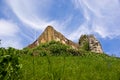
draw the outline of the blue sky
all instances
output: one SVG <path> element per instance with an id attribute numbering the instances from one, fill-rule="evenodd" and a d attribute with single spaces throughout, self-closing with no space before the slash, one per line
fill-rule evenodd
<path id="1" fill-rule="evenodd" d="M 2 41 L 0 46 L 3 47 L 9 47 L 9 46 L 17 48 L 22 48 L 33 42 L 42 32 L 46 27 L 47 25 L 51 25 L 57 30 L 63 34 L 69 39 L 74 40 L 72 41 L 78 42 L 78 40 L 81 34 L 94 34 L 101 43 L 103 47 L 104 52 L 105 52 L 110 55 L 115 54 L 113 55 L 120 56 L 120 7 L 120 0 L 0 0 L 0 38 Z"/>

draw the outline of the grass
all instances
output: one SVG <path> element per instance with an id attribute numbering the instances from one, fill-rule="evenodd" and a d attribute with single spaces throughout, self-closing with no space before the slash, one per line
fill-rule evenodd
<path id="1" fill-rule="evenodd" d="M 112 57 L 96 56 L 83 56 L 85 57 L 79 56 L 65 56 L 67 57 L 61 56 L 48 56 L 42 57 L 38 56 L 22 55 L 20 61 L 22 65 L 23 63 L 22 73 L 23 71 L 23 79 L 21 80 L 120 80 L 120 59 Z"/>

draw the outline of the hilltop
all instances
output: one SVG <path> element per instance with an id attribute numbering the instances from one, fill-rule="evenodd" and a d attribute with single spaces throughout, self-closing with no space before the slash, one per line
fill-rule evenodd
<path id="1" fill-rule="evenodd" d="M 74 49 L 79 50 L 77 49 L 81 49 L 85 47 L 88 49 L 85 49 L 85 50 L 97 53 L 103 53 L 103 51 L 102 47 L 100 43 L 95 37 L 94 35 L 81 35 L 81 36 L 78 43 L 76 43 L 66 38 L 64 35 L 57 31 L 51 26 L 47 26 L 45 30 L 43 32 L 36 40 L 37 41 L 35 41 L 31 44 L 27 46 L 30 48 L 34 48 L 40 45 L 40 44 L 47 43 L 53 41 L 59 42 L 68 46 L 72 47 Z"/>

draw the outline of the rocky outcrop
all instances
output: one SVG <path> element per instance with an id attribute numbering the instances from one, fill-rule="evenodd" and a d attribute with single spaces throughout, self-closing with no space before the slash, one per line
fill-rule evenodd
<path id="1" fill-rule="evenodd" d="M 95 35 L 82 35 L 79 40 L 79 44 L 81 48 L 82 47 L 86 44 L 85 43 L 89 44 L 85 46 L 89 48 L 88 49 L 92 52 L 101 53 L 103 53 L 102 47 L 100 43 L 94 36 Z"/>
<path id="2" fill-rule="evenodd" d="M 63 35 L 59 32 L 55 30 L 52 26 L 48 26 L 44 31 L 37 39 L 37 40 L 33 42 L 33 43 L 28 46 L 29 48 L 33 48 L 37 46 L 39 46 L 39 44 L 44 43 L 46 43 L 52 41 L 58 41 L 62 43 L 72 47 L 72 48 L 76 49 L 85 48 L 83 49 L 87 50 L 98 53 L 103 53 L 103 52 L 100 42 L 92 35 L 81 35 L 80 40 L 79 38 L 79 43 L 77 44 L 68 39 Z"/>
<path id="3" fill-rule="evenodd" d="M 78 49 L 79 45 L 73 42 L 65 37 L 59 32 L 56 31 L 52 26 L 48 26 L 43 33 L 39 36 L 37 40 L 28 46 L 28 47 L 32 48 L 39 45 L 41 43 L 46 43 L 52 41 L 58 41 L 62 43 L 70 46 L 75 49 Z"/>
<path id="4" fill-rule="evenodd" d="M 89 38 L 89 47 L 92 52 L 101 53 L 103 53 L 102 47 L 99 41 L 92 35 L 90 35 Z"/>

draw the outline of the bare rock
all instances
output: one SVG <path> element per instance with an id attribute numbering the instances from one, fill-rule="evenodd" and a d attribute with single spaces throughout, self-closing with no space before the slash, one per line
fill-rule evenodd
<path id="1" fill-rule="evenodd" d="M 81 47 L 85 46 L 89 51 L 99 53 L 103 53 L 102 47 L 100 43 L 94 36 L 95 35 L 81 35 L 80 40 L 79 38 L 79 43 L 80 47 Z M 89 45 L 86 45 L 87 44 Z"/>
<path id="2" fill-rule="evenodd" d="M 68 39 L 59 32 L 55 30 L 52 26 L 48 26 L 44 31 L 38 38 L 37 40 L 28 46 L 28 47 L 32 48 L 37 46 L 41 43 L 46 43 L 52 41 L 58 41 L 69 46 L 70 46 L 75 49 L 78 49 L 79 45 L 75 43 Z"/>
<path id="3" fill-rule="evenodd" d="M 103 53 L 102 47 L 99 41 L 92 35 L 81 35 L 80 40 L 79 38 L 79 43 L 77 44 L 68 39 L 63 35 L 59 32 L 55 30 L 52 26 L 48 26 L 44 31 L 36 40 L 37 41 L 35 41 L 27 47 L 32 48 L 33 48 L 37 46 L 39 46 L 39 44 L 44 43 L 46 43 L 52 41 L 58 41 L 69 46 L 70 46 L 75 49 L 79 49 L 83 47 L 84 47 L 85 50 L 87 50 L 98 53 Z"/>

